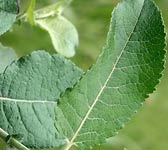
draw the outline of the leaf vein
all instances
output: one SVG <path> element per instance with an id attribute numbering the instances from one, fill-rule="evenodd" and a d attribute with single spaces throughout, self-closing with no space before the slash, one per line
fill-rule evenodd
<path id="1" fill-rule="evenodd" d="M 57 104 L 57 102 L 44 100 L 30 100 L 16 99 L 4 97 L 0 97 L 0 101 L 6 102 L 10 102 L 21 103 L 37 103 L 50 104 Z"/>

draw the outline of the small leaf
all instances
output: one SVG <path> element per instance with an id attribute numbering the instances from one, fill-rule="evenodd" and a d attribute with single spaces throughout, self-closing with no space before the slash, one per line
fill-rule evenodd
<path id="1" fill-rule="evenodd" d="M 50 6 L 40 9 L 35 12 L 35 22 L 42 28 L 48 32 L 50 36 L 54 47 L 56 51 L 63 55 L 67 57 L 71 57 L 75 55 L 75 49 L 78 44 L 78 33 L 74 25 L 61 15 L 61 14 L 68 5 L 70 4 L 71 0 L 58 0 L 56 3 Z"/>
<path id="2" fill-rule="evenodd" d="M 17 58 L 17 56 L 13 49 L 5 47 L 0 44 L 0 73 L 2 73 L 5 69 L 11 62 Z"/>
<path id="3" fill-rule="evenodd" d="M 18 1 L 16 0 L 0 0 L 0 21 L 1 19 L 0 26 L 0 35 L 4 33 L 9 30 L 15 21 L 16 19 L 16 17 L 18 13 L 19 8 L 18 3 Z"/>
<path id="4" fill-rule="evenodd" d="M 35 24 L 34 17 L 34 12 L 36 0 L 30 0 L 30 3 L 28 8 L 26 12 L 28 20 L 32 26 L 33 25 Z"/>
<path id="5" fill-rule="evenodd" d="M 76 29 L 73 24 L 63 17 L 64 16 L 57 15 L 56 16 L 44 18 L 42 19 L 36 20 L 37 25 L 38 24 L 49 33 L 54 47 L 56 51 L 63 55 L 67 57 L 71 57 L 74 56 L 75 52 L 75 48 L 77 47 L 78 43 L 78 34 Z"/>
<path id="6" fill-rule="evenodd" d="M 75 83 L 79 80 L 82 74 L 82 71 L 69 61 L 59 54 L 55 55 L 51 55 L 46 52 L 42 51 L 39 51 L 31 53 L 33 54 L 21 58 L 13 63 L 7 67 L 4 73 L 0 75 L 0 127 L 11 135 L 23 135 L 23 143 L 30 148 L 46 148 L 57 147 L 65 143 L 65 139 L 59 136 L 57 126 L 55 126 L 55 107 L 61 94 L 63 94 L 67 88 L 72 88 Z"/>
<path id="7" fill-rule="evenodd" d="M 80 150 L 86 150 L 91 149 L 96 144 L 105 142 L 105 139 L 115 135 L 118 130 L 124 127 L 124 125 L 137 110 L 148 96 L 151 93 L 155 90 L 155 87 L 159 82 L 163 70 L 165 50 L 163 50 L 165 46 L 165 36 L 163 23 L 160 12 L 151 0 L 123 0 L 113 11 L 111 24 L 107 39 L 107 41 L 102 53 L 95 64 L 72 90 L 65 93 L 56 109 L 56 119 L 57 117 L 56 125 L 60 126 L 59 132 L 68 140 L 67 144 L 64 150 L 69 150 L 72 146 L 76 146 Z"/>

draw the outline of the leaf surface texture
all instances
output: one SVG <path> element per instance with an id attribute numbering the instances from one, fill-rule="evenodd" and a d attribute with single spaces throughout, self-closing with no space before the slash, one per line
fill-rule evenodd
<path id="1" fill-rule="evenodd" d="M 64 139 L 60 137 L 56 126 L 55 125 L 55 108 L 59 98 L 62 93 L 64 93 L 67 88 L 72 88 L 75 83 L 79 80 L 83 72 L 68 60 L 67 60 L 62 56 L 57 54 L 51 55 L 46 52 L 42 51 L 38 51 L 26 56 L 21 58 L 17 61 L 15 61 L 10 65 L 7 68 L 0 76 L 0 127 L 11 135 L 16 134 L 23 136 L 23 143 L 30 148 L 45 148 L 56 147 L 65 143 Z"/>
<path id="2" fill-rule="evenodd" d="M 69 150 L 72 145 L 76 145 L 78 149 L 83 150 L 90 149 L 93 145 L 104 142 L 106 138 L 114 136 L 119 129 L 123 128 L 124 125 L 137 110 L 148 96 L 148 95 L 154 91 L 154 87 L 159 83 L 159 79 L 163 70 L 165 50 L 163 50 L 165 46 L 165 36 L 163 22 L 159 11 L 155 4 L 150 0 L 123 0 L 113 11 L 111 24 L 107 39 L 107 41 L 102 53 L 95 64 L 75 87 L 72 91 L 68 92 L 62 97 L 61 101 L 56 110 L 57 122 L 61 127 L 60 131 L 69 141 L 64 150 Z"/>

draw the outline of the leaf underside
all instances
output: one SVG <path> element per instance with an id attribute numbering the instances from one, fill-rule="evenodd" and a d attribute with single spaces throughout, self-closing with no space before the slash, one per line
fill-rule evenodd
<path id="1" fill-rule="evenodd" d="M 0 127 L 6 131 L 10 134 L 18 134 L 23 136 L 23 144 L 29 147 L 41 148 L 56 147 L 65 143 L 65 140 L 62 138 L 60 139 L 57 129 L 54 123 L 55 121 L 55 107 L 61 94 L 68 88 L 72 88 L 75 83 L 79 80 L 82 74 L 82 71 L 69 61 L 62 56 L 57 54 L 52 56 L 46 52 L 42 51 L 38 51 L 31 54 L 31 55 L 20 58 L 19 60 L 14 62 L 9 66 L 6 69 L 3 74 L 0 75 Z"/>
<path id="2" fill-rule="evenodd" d="M 18 13 L 19 7 L 17 1 L 18 0 L 0 0 L 0 35 L 4 33 L 11 28 L 11 27 L 15 21 L 16 19 L 16 17 Z"/>
<path id="3" fill-rule="evenodd" d="M 101 143 L 105 141 L 105 139 L 115 135 L 118 130 L 124 127 L 124 125 L 137 110 L 148 96 L 148 95 L 154 91 L 154 87 L 159 83 L 159 79 L 163 70 L 165 50 L 163 50 L 165 46 L 165 36 L 163 22 L 159 11 L 152 0 L 123 0 L 113 11 L 111 24 L 107 39 L 107 41 L 102 53 L 95 64 L 91 69 L 74 88 L 71 92 L 66 92 L 56 110 L 56 123 L 61 127 L 59 130 L 60 134 L 69 140 L 64 150 L 69 150 L 73 144 L 80 150 L 92 149 L 93 145 Z"/>

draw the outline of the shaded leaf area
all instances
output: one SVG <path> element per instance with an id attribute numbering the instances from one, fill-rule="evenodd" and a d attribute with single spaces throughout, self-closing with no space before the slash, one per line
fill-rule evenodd
<path id="1" fill-rule="evenodd" d="M 18 134 L 23 136 L 23 144 L 29 147 L 41 148 L 56 147 L 65 143 L 65 140 L 59 136 L 57 126 L 55 126 L 55 107 L 61 94 L 64 93 L 67 88 L 72 88 L 76 82 L 80 79 L 83 72 L 72 63 L 60 55 L 51 55 L 46 52 L 42 51 L 37 51 L 27 56 L 23 57 L 9 65 L 0 77 L 0 127 L 10 134 Z"/>
<path id="2" fill-rule="evenodd" d="M 91 145 L 93 145 L 104 142 L 106 138 L 114 136 L 119 129 L 123 128 L 124 125 L 137 110 L 141 106 L 143 101 L 149 96 L 147 95 L 154 91 L 154 87 L 159 83 L 159 79 L 163 70 L 165 50 L 163 50 L 165 46 L 165 36 L 163 22 L 159 11 L 151 0 L 128 0 L 120 3 L 115 9 L 113 13 L 110 29 L 108 34 L 107 41 L 102 54 L 101 54 L 96 63 L 92 68 L 73 89 L 72 91 L 68 92 L 62 97 L 61 101 L 56 110 L 57 122 L 55 123 L 61 126 L 60 132 L 67 138 L 68 137 L 69 141 L 66 146 L 65 150 L 69 150 L 72 145 L 76 145 L 78 149 L 82 150 L 89 149 Z"/>
<path id="3" fill-rule="evenodd" d="M 5 32 L 10 29 L 14 22 L 15 22 L 17 14 L 18 14 L 19 8 L 17 0 L 0 0 L 0 21 L 1 19 L 0 26 L 0 35 L 4 33 Z"/>
<path id="4" fill-rule="evenodd" d="M 17 57 L 17 56 L 12 48 L 8 48 L 3 46 L 0 44 L 0 61 L 1 59 L 0 66 L 0 72 L 1 74 L 10 63 L 11 65 L 11 62 L 15 60 Z"/>

